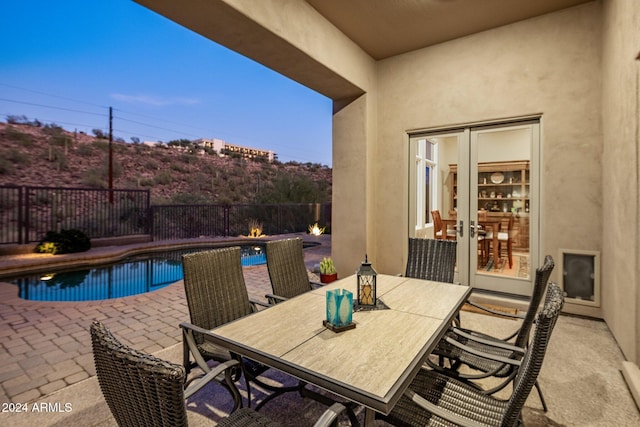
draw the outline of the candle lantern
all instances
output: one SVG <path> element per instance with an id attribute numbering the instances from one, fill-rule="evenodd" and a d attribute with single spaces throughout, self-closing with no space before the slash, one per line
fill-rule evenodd
<path id="1" fill-rule="evenodd" d="M 366 254 L 365 256 L 365 260 L 361 265 L 357 271 L 357 304 L 362 307 L 375 307 L 377 302 L 376 293 L 376 278 L 377 274 L 368 261 Z"/>

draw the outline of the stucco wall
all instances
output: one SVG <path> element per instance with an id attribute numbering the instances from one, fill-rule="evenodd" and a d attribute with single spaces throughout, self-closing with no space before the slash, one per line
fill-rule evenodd
<path id="1" fill-rule="evenodd" d="M 367 226 L 366 220 L 367 204 L 366 192 L 367 178 L 367 139 L 374 141 L 371 137 L 367 138 L 367 107 L 371 102 L 368 95 L 364 95 L 334 115 L 333 124 L 334 143 L 333 148 L 333 162 L 332 231 L 332 254 L 340 278 L 351 274 L 357 269 L 360 259 L 367 250 L 366 244 Z"/>
<path id="2" fill-rule="evenodd" d="M 602 202 L 601 168 L 602 136 L 600 115 L 601 95 L 601 7 L 598 1 L 430 47 L 380 62 L 378 71 L 379 99 L 377 162 L 378 178 L 375 182 L 378 203 L 391 208 L 378 211 L 375 223 L 378 233 L 376 245 L 385 255 L 380 254 L 377 266 L 383 272 L 402 271 L 407 225 L 407 130 L 434 127 L 542 113 L 541 137 L 542 141 L 542 252 L 559 259 L 559 248 L 601 250 Z M 560 279 L 559 272 L 555 270 L 553 279 Z"/>
<path id="3" fill-rule="evenodd" d="M 626 357 L 637 364 L 640 359 L 640 351 L 639 282 L 640 255 L 638 248 L 640 235 L 638 170 L 639 166 L 638 147 L 640 142 L 638 122 L 640 116 L 639 103 L 639 88 L 640 61 L 635 59 L 640 53 L 640 3 L 635 0 L 611 0 L 604 3 L 603 24 L 603 106 L 602 110 L 604 138 L 603 163 L 605 173 L 603 179 L 603 197 L 606 221 L 603 240 L 602 273 L 603 282 L 609 284 L 603 296 L 604 317 Z"/>

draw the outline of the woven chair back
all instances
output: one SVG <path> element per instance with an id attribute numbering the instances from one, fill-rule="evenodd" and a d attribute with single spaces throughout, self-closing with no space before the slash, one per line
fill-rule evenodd
<path id="1" fill-rule="evenodd" d="M 185 292 L 192 324 L 205 329 L 211 329 L 252 313 L 242 269 L 240 247 L 230 247 L 187 254 L 182 257 L 183 267 Z M 198 343 L 202 343 L 202 337 L 198 334 L 194 334 Z"/>
<path id="2" fill-rule="evenodd" d="M 552 332 L 564 303 L 564 299 L 562 291 L 558 285 L 553 282 L 549 284 L 543 308 L 537 316 L 535 331 L 533 339 L 529 346 L 513 383 L 513 391 L 508 403 L 503 419 L 502 426 L 517 426 L 521 411 L 527 398 L 535 384 L 540 371 Z"/>
<path id="3" fill-rule="evenodd" d="M 452 240 L 409 238 L 409 243 L 408 258 L 406 266 L 405 276 L 414 278 L 444 282 L 453 283 L 455 270 L 457 241 Z"/>
<path id="4" fill-rule="evenodd" d="M 311 288 L 307 271 L 304 260 L 303 247 L 302 239 L 298 238 L 291 238 L 267 242 L 266 249 L 267 266 L 273 292 L 276 295 L 288 298 L 294 297 L 310 290 Z"/>
<path id="5" fill-rule="evenodd" d="M 533 290 L 529 305 L 522 322 L 514 343 L 516 346 L 523 347 L 526 345 L 529 339 L 531 329 L 534 323 L 535 318 L 539 310 L 541 302 L 547 291 L 547 285 L 555 264 L 553 258 L 549 255 L 547 255 L 542 266 L 536 269 L 534 284 Z"/>
<path id="6" fill-rule="evenodd" d="M 95 366 L 100 387 L 109 408 L 119 426 L 145 426 L 172 427 L 187 426 L 187 418 L 184 394 L 185 369 L 181 366 L 154 357 L 131 348 L 119 342 L 102 323 L 94 321 L 90 328 Z"/>

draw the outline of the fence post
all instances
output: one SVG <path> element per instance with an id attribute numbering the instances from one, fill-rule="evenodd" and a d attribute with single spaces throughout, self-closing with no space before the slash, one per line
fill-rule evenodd
<path id="1" fill-rule="evenodd" d="M 145 229 L 146 234 L 151 235 L 152 241 L 154 241 L 154 232 L 153 234 L 154 226 L 154 213 L 151 205 L 150 204 L 150 191 L 147 191 L 146 198 L 146 210 L 145 208 L 147 219 L 146 224 L 146 231 Z"/>
<path id="2" fill-rule="evenodd" d="M 147 232 L 151 237 L 152 241 L 156 240 L 154 223 L 155 211 L 153 207 L 153 206 L 148 205 L 147 208 Z"/>
<path id="3" fill-rule="evenodd" d="M 229 214 L 230 208 L 229 210 L 229 205 L 225 205 L 224 208 L 224 237 L 228 237 L 230 235 L 229 224 Z"/>
<path id="4" fill-rule="evenodd" d="M 24 218 L 23 213 L 24 208 L 23 203 L 23 197 L 24 187 L 19 187 L 18 190 L 18 243 L 23 245 L 23 229 L 24 225 L 23 222 Z"/>
<path id="5" fill-rule="evenodd" d="M 24 193 L 25 201 L 24 199 L 25 204 L 24 215 L 24 234 L 22 243 L 25 244 L 29 242 L 30 230 L 30 210 L 31 212 L 30 203 L 30 196 L 29 192 L 28 187 L 24 187 L 25 191 Z"/>

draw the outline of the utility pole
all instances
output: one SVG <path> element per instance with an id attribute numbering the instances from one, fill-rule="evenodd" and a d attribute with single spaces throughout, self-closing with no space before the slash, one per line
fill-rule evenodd
<path id="1" fill-rule="evenodd" d="M 109 107 L 109 162 L 108 169 L 109 191 L 109 203 L 113 205 L 113 149 L 112 151 L 113 135 L 112 122 L 113 120 L 112 107 Z"/>

